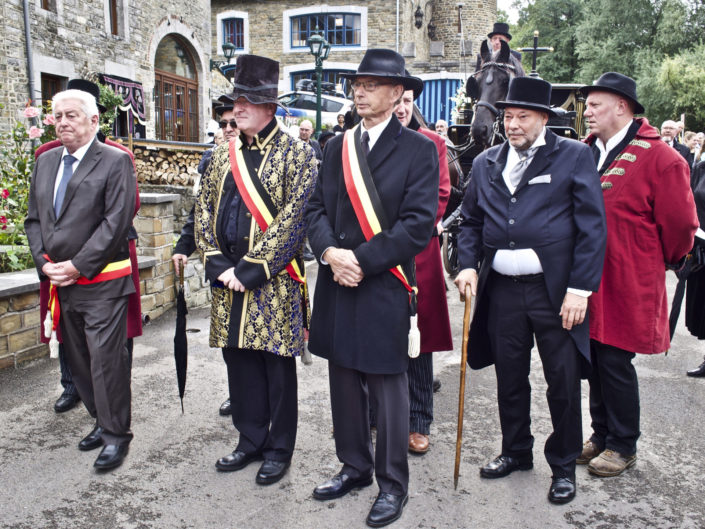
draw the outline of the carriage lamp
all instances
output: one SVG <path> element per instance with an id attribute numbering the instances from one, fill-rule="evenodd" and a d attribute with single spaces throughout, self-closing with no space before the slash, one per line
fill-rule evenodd
<path id="1" fill-rule="evenodd" d="M 309 38 L 307 42 L 310 52 L 315 58 L 316 88 L 316 120 L 315 137 L 318 138 L 322 130 L 321 123 L 321 86 L 323 65 L 323 61 L 327 59 L 331 48 L 331 46 L 322 35 L 317 26 L 315 32 Z"/>

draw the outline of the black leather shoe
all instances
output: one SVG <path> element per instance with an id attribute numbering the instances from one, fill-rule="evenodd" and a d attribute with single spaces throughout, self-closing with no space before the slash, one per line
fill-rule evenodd
<path id="1" fill-rule="evenodd" d="M 553 503 L 560 504 L 568 503 L 574 499 L 576 494 L 575 478 L 561 477 L 552 477 L 552 482 L 549 490 L 548 497 L 549 501 Z"/>
<path id="2" fill-rule="evenodd" d="M 123 462 L 128 452 L 129 445 L 127 444 L 120 445 L 106 444 L 94 463 L 94 467 L 100 470 L 109 470 L 120 466 Z"/>
<path id="3" fill-rule="evenodd" d="M 217 469 L 224 472 L 235 471 L 242 469 L 254 461 L 261 460 L 262 456 L 258 454 L 247 454 L 244 452 L 236 449 L 235 451 L 219 459 L 215 465 Z"/>
<path id="4" fill-rule="evenodd" d="M 230 399 L 228 399 L 222 403 L 219 409 L 219 414 L 222 416 L 227 416 L 231 415 L 231 403 Z"/>
<path id="5" fill-rule="evenodd" d="M 694 377 L 705 377 L 705 360 L 701 365 L 694 369 L 687 371 L 687 376 Z"/>
<path id="6" fill-rule="evenodd" d="M 101 435 L 103 431 L 103 428 L 97 425 L 96 425 L 92 431 L 85 437 L 79 442 L 78 446 L 79 450 L 84 451 L 89 451 L 98 448 L 104 444 Z"/>
<path id="7" fill-rule="evenodd" d="M 481 477 L 491 479 L 504 477 L 516 470 L 528 470 L 533 468 L 533 461 L 529 458 L 521 459 L 503 455 L 502 454 L 480 469 L 480 473 Z"/>
<path id="8" fill-rule="evenodd" d="M 332 478 L 314 489 L 313 494 L 314 498 L 322 501 L 334 499 L 344 496 L 353 489 L 366 487 L 372 484 L 373 480 L 372 476 L 353 478 L 346 474 L 341 472 Z"/>
<path id="9" fill-rule="evenodd" d="M 441 383 L 440 379 L 434 377 L 432 386 L 433 392 L 433 393 L 437 393 L 440 389 L 441 387 Z"/>
<path id="10" fill-rule="evenodd" d="M 76 406 L 79 401 L 80 403 L 80 398 L 77 394 L 73 395 L 62 394 L 57 400 L 54 405 L 54 411 L 57 413 L 62 413 L 70 410 Z"/>
<path id="11" fill-rule="evenodd" d="M 368 515 L 366 522 L 369 527 L 383 527 L 395 521 L 401 517 L 404 507 L 408 500 L 408 495 L 400 496 L 388 493 L 384 493 L 380 492 L 377 497 Z"/>
<path id="12" fill-rule="evenodd" d="M 265 459 L 258 472 L 256 478 L 256 483 L 260 485 L 269 485 L 278 482 L 286 473 L 290 465 L 290 461 L 277 461 Z"/>

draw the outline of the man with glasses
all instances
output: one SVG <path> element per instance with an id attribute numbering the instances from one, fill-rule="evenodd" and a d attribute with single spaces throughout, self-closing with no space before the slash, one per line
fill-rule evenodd
<path id="1" fill-rule="evenodd" d="M 179 239 L 175 245 L 172 260 L 177 278 L 180 273 L 180 262 L 185 268 L 188 263 L 188 258 L 196 249 L 196 245 L 194 235 L 194 207 L 192 207 L 186 222 L 182 228 Z M 234 116 L 232 102 L 228 100 L 225 96 L 221 96 L 220 100 L 223 104 L 215 108 L 216 114 L 220 114 L 219 127 L 223 134 L 224 142 L 226 143 L 235 138 L 240 134 Z M 201 176 L 205 175 L 211 161 L 213 153 L 218 144 L 217 141 L 215 147 L 204 152 L 198 167 L 198 171 Z M 222 416 L 227 416 L 231 414 L 231 406 L 230 397 L 221 404 L 218 413 Z"/>
<path id="2" fill-rule="evenodd" d="M 439 184 L 439 162 L 435 143 L 403 126 L 392 112 L 405 90 L 419 88 L 417 79 L 405 76 L 404 59 L 391 49 L 368 49 L 356 73 L 347 76 L 352 82 L 355 104 L 362 123 L 328 141 L 318 182 L 306 214 L 310 244 L 320 263 L 316 287 L 308 350 L 329 361 L 329 378 L 336 453 L 343 466 L 339 473 L 313 491 L 314 498 L 323 501 L 341 497 L 354 489 L 371 485 L 375 474 L 380 491 L 366 520 L 371 527 L 381 527 L 398 519 L 408 498 L 408 461 L 409 395 L 407 373 L 410 352 L 409 347 L 410 315 L 415 313 L 414 256 L 425 248 L 433 234 Z M 369 421 L 370 406 L 377 420 L 377 450 L 373 452 Z"/>

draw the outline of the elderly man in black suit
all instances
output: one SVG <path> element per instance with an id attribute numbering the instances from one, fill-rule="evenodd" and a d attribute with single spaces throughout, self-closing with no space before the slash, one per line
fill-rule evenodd
<path id="1" fill-rule="evenodd" d="M 356 73 L 349 75 L 361 124 L 328 141 L 316 189 L 307 209 L 310 244 L 320 263 L 315 293 L 309 345 L 311 353 L 328 359 L 332 411 L 336 451 L 343 466 L 338 474 L 314 490 L 313 497 L 319 500 L 337 499 L 355 488 L 369 486 L 375 473 L 380 491 L 367 518 L 367 524 L 378 528 L 398 519 L 408 498 L 408 433 L 409 397 L 407 377 L 410 316 L 415 310 L 413 266 L 414 256 L 423 250 L 432 236 L 438 199 L 439 163 L 435 143 L 403 126 L 392 112 L 405 90 L 417 88 L 417 79 L 404 76 L 404 59 L 393 50 L 368 49 Z M 377 419 L 377 453 L 373 453 L 369 422 L 370 405 Z"/>
<path id="2" fill-rule="evenodd" d="M 132 438 L 130 376 L 131 364 L 125 340 L 128 297 L 134 292 L 128 246 L 128 232 L 134 212 L 136 180 L 130 155 L 116 148 L 97 141 L 98 111 L 94 96 L 79 90 L 68 90 L 55 95 L 52 105 L 57 135 L 63 146 L 52 149 L 38 158 L 32 177 L 25 227 L 35 264 L 41 277 L 47 277 L 52 283 L 52 313 L 61 328 L 69 363 L 80 398 L 96 422 L 94 430 L 79 443 L 79 450 L 89 450 L 104 446 L 94 465 L 99 470 L 112 469 L 122 464 Z"/>
<path id="3" fill-rule="evenodd" d="M 586 317 L 588 296 L 599 287 L 605 248 L 606 230 L 603 197 L 590 148 L 576 141 L 558 137 L 545 127 L 550 113 L 551 84 L 539 79 L 524 77 L 512 79 L 506 100 L 496 104 L 505 109 L 504 120 L 508 141 L 481 154 L 473 163 L 472 178 L 462 205 L 462 221 L 459 242 L 460 273 L 455 281 L 462 295 L 469 284 L 473 295 L 477 294 L 477 309 L 470 329 L 469 364 L 474 370 L 494 364 L 497 377 L 499 413 L 503 439 L 501 454 L 479 471 L 483 478 L 501 478 L 515 471 L 533 468 L 533 437 L 530 431 L 530 394 L 529 373 L 532 345 L 536 339 L 548 386 L 547 397 L 554 430 L 545 445 L 545 456 L 554 474 L 547 498 L 554 503 L 567 503 L 575 497 L 575 458 L 581 453 L 582 437 L 580 390 L 581 357 L 588 362 L 590 357 L 588 327 Z"/>

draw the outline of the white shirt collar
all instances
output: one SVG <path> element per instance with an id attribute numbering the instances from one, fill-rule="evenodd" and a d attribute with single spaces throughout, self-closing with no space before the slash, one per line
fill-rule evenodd
<path id="1" fill-rule="evenodd" d="M 384 130 L 387 126 L 391 120 L 393 113 L 388 118 L 379 124 L 375 125 L 369 129 L 366 129 L 364 125 L 364 120 L 360 122 L 361 133 L 367 131 L 369 136 L 369 146 L 370 152 L 374 145 L 381 135 Z"/>
<path id="2" fill-rule="evenodd" d="M 623 140 L 632 124 L 631 119 L 625 126 L 608 140 L 606 144 L 601 140 L 597 138 L 595 143 L 600 152 L 602 158 L 602 153 L 608 153 L 617 145 Z"/>
<path id="3" fill-rule="evenodd" d="M 86 144 L 77 149 L 72 155 L 76 160 L 74 164 L 80 163 L 89 148 L 92 144 L 95 139 L 95 136 L 93 136 L 90 141 Z M 64 146 L 61 159 L 63 160 L 64 156 L 70 154 Z M 75 164 L 74 167 L 75 169 Z"/>

